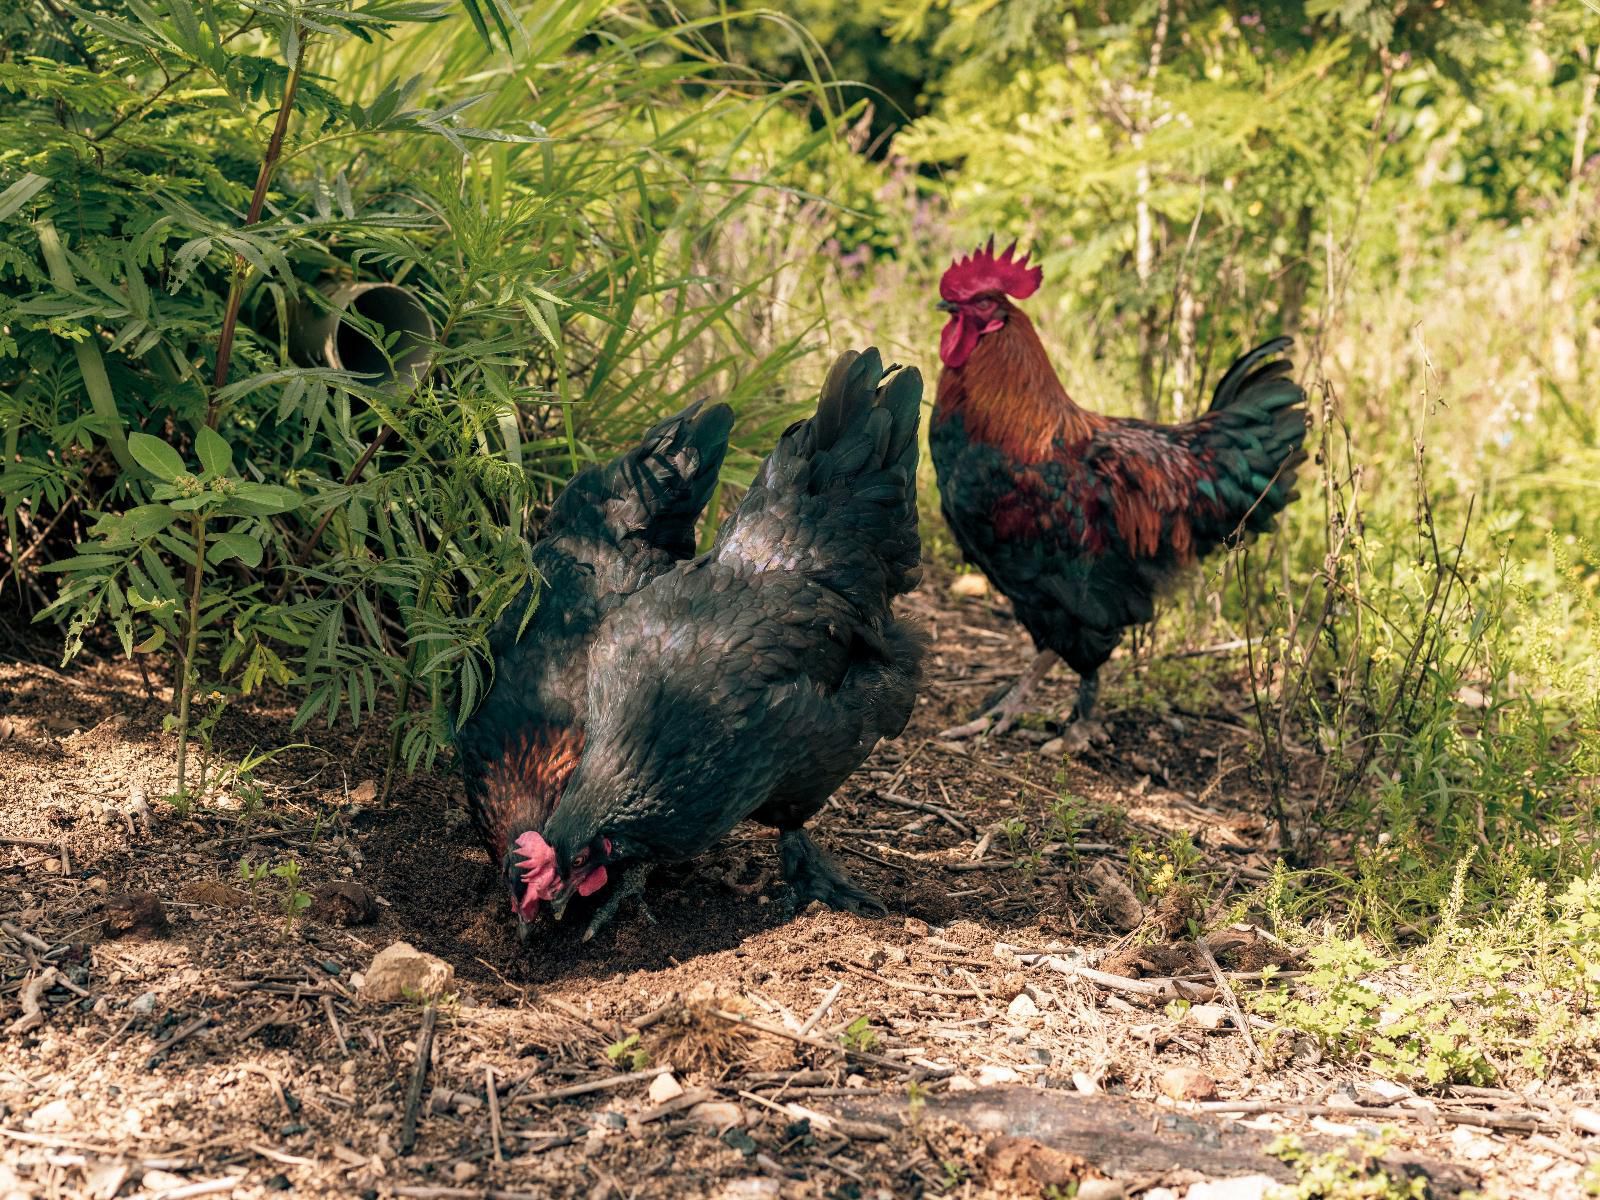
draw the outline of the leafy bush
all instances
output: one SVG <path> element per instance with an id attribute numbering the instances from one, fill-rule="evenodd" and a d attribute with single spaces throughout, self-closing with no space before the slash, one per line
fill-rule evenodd
<path id="1" fill-rule="evenodd" d="M 752 337 L 738 313 L 771 272 L 717 270 L 726 231 L 773 201 L 772 180 L 831 146 L 831 127 L 781 139 L 755 166 L 747 150 L 808 91 L 732 80 L 690 23 L 658 22 L 647 9 L 576 0 L 524 10 L 468 4 L 482 32 L 445 5 L 406 0 L 85 3 L 66 10 L 41 2 L 6 20 L 0 117 L 0 421 L 8 584 L 38 615 L 66 623 L 68 659 L 105 625 L 129 655 L 172 655 L 180 747 L 197 690 L 225 697 L 277 682 L 300 692 L 299 720 L 368 719 L 385 695 L 398 702 L 392 763 L 426 764 L 446 741 L 455 709 L 471 709 L 485 686 L 486 629 L 530 581 L 522 532 L 550 491 L 587 459 L 606 453 L 660 415 L 710 392 L 742 411 L 737 435 L 759 450 L 794 405 L 777 381 L 810 329 Z M 290 354 L 296 325 L 329 308 L 329 283 L 383 279 L 410 289 L 435 331 L 403 342 L 352 316 L 390 363 L 409 354 L 421 367 L 360 375 Z M 730 480 L 751 469 L 749 453 L 730 459 Z M 490 26 L 510 41 L 503 53 L 484 44 Z"/>

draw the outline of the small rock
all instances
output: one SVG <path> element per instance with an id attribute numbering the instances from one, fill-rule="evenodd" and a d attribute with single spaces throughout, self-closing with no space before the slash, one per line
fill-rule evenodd
<path id="1" fill-rule="evenodd" d="M 867 968 L 875 969 L 883 965 L 887 960 L 887 955 L 882 947 L 874 947 L 862 956 L 862 961 Z"/>
<path id="2" fill-rule="evenodd" d="M 845 1083 L 848 1088 L 861 1088 L 866 1086 L 866 1080 L 864 1076 L 854 1073 L 847 1076 Z"/>
<path id="3" fill-rule="evenodd" d="M 671 1073 L 657 1075 L 652 1081 L 648 1090 L 648 1095 L 652 1104 L 662 1104 L 684 1095 L 684 1089 Z"/>
<path id="4" fill-rule="evenodd" d="M 1216 1083 L 1212 1078 L 1197 1069 L 1179 1066 L 1171 1068 L 1163 1072 L 1158 1080 L 1159 1090 L 1165 1095 L 1175 1100 L 1186 1101 L 1199 1101 L 1216 1097 Z"/>
<path id="5" fill-rule="evenodd" d="M 978 1085 L 964 1075 L 958 1075 L 951 1076 L 947 1084 L 947 1090 L 951 1092 L 966 1092 L 976 1090 Z"/>
<path id="6" fill-rule="evenodd" d="M 382 1101 L 368 1106 L 364 1111 L 364 1115 L 370 1119 L 383 1119 L 392 1117 L 396 1111 L 396 1107 L 392 1102 Z"/>
<path id="7" fill-rule="evenodd" d="M 455 1112 L 465 1115 L 472 1113 L 483 1107 L 484 1102 L 474 1095 L 457 1093 L 455 1100 Z"/>
<path id="8" fill-rule="evenodd" d="M 1188 1011 L 1188 1019 L 1194 1024 L 1205 1030 L 1213 1031 L 1218 1030 L 1230 1023 L 1231 1012 L 1224 1006 L 1208 1004 L 1194 1004 Z"/>
<path id="9" fill-rule="evenodd" d="M 1378 1106 L 1390 1105 L 1410 1097 L 1412 1093 L 1410 1089 L 1393 1082 L 1381 1079 L 1361 1082 L 1355 1085 L 1356 1096 L 1362 1103 Z"/>
<path id="10" fill-rule="evenodd" d="M 781 1193 L 781 1186 L 778 1179 L 763 1177 L 751 1177 L 727 1182 L 719 1192 L 715 1193 L 715 1200 L 761 1200 L 768 1197 L 778 1197 Z"/>
<path id="11" fill-rule="evenodd" d="M 737 1104 L 723 1101 L 706 1101 L 695 1105 L 687 1111 L 688 1118 L 701 1124 L 717 1130 L 742 1127 L 745 1119 L 743 1111 Z"/>
<path id="12" fill-rule="evenodd" d="M 1007 1010 L 1010 1018 L 1014 1020 L 1028 1020 L 1039 1016 L 1039 1008 L 1031 996 L 1024 992 L 1017 995 L 1010 1003 Z"/>
<path id="13" fill-rule="evenodd" d="M 108 894 L 109 890 L 109 881 L 102 876 L 93 876 L 85 882 L 88 889 L 102 896 Z"/>
<path id="14" fill-rule="evenodd" d="M 1076 1200 L 1118 1200 L 1126 1194 L 1127 1189 L 1125 1184 L 1117 1180 L 1111 1179 L 1096 1178 L 1080 1180 L 1076 1194 Z"/>
<path id="15" fill-rule="evenodd" d="M 896 946 L 890 946 L 885 949 L 886 960 L 890 963 L 899 964 L 905 964 L 910 957 L 904 948 Z"/>
<path id="16" fill-rule="evenodd" d="M 140 1182 L 143 1189 L 149 1192 L 159 1192 L 181 1187 L 190 1181 L 169 1171 L 154 1169 L 149 1169 L 144 1171 Z"/>
<path id="17" fill-rule="evenodd" d="M 349 881 L 323 883 L 316 891 L 308 912 L 311 917 L 323 923 L 344 927 L 369 924 L 378 916 L 378 906 L 373 896 L 362 885 Z"/>
<path id="18" fill-rule="evenodd" d="M 134 1012 L 143 1015 L 153 1014 L 157 1006 L 157 998 L 155 992 L 147 992 L 140 995 L 133 1000 L 130 1006 Z"/>
<path id="19" fill-rule="evenodd" d="M 132 934 L 154 934 L 165 930 L 168 923 L 167 914 L 159 898 L 149 892 L 130 892 L 107 898 L 105 905 L 104 933 L 107 938 L 118 938 Z"/>
<path id="20" fill-rule="evenodd" d="M 461 1161 L 454 1164 L 452 1174 L 454 1181 L 458 1184 L 464 1184 L 475 1178 L 479 1173 L 479 1169 L 473 1162 Z"/>
<path id="21" fill-rule="evenodd" d="M 349 801 L 356 804 L 371 804 L 377 799 L 377 786 L 374 779 L 366 779 L 348 792 Z"/>
<path id="22" fill-rule="evenodd" d="M 71 1106 L 64 1098 L 46 1103 L 33 1111 L 28 1120 L 28 1125 L 34 1129 L 47 1129 L 70 1125 L 76 1118 Z"/>
<path id="23" fill-rule="evenodd" d="M 1096 914 L 1110 926 L 1120 932 L 1127 933 L 1136 929 L 1144 922 L 1145 911 L 1124 877 L 1104 859 L 1097 859 L 1084 875 L 1083 880 L 1092 894 L 1092 901 Z"/>
<path id="24" fill-rule="evenodd" d="M 906 917 L 904 924 L 905 931 L 913 936 L 926 937 L 930 934 L 930 927 L 927 922 L 913 917 Z"/>
<path id="25" fill-rule="evenodd" d="M 949 585 L 950 594 L 956 597 L 972 599 L 986 597 L 991 589 L 986 577 L 976 572 L 958 574 Z"/>
<path id="26" fill-rule="evenodd" d="M 1087 1095 L 1097 1094 L 1100 1090 L 1098 1083 L 1094 1077 L 1083 1071 L 1073 1071 L 1071 1077 L 1073 1086 L 1080 1094 Z"/>
<path id="27" fill-rule="evenodd" d="M 1029 1050 L 1029 1057 L 1035 1063 L 1048 1066 L 1052 1061 L 1052 1055 L 1050 1049 L 1043 1047 L 1034 1047 Z"/>
<path id="28" fill-rule="evenodd" d="M 1020 1074 L 1012 1067 L 996 1064 L 987 1064 L 980 1067 L 977 1073 L 977 1083 L 981 1086 L 993 1086 L 1019 1082 L 1021 1078 Z"/>
<path id="29" fill-rule="evenodd" d="M 281 1172 L 272 1176 L 266 1181 L 265 1186 L 269 1191 L 283 1191 L 290 1190 L 292 1184 L 286 1175 Z"/>
<path id="30" fill-rule="evenodd" d="M 396 1002 L 404 1000 L 436 1000 L 450 988 L 454 981 L 453 968 L 441 959 L 419 951 L 408 943 L 401 941 L 391 944 L 376 955 L 365 974 L 361 989 L 362 998 L 379 1002 Z"/>
<path id="31" fill-rule="evenodd" d="M 1062 737 L 1053 737 L 1039 745 L 1037 753 L 1043 758 L 1054 761 L 1060 759 L 1065 752 L 1066 744 Z"/>
<path id="32" fill-rule="evenodd" d="M 1164 1187 L 1156 1187 L 1150 1189 L 1143 1194 L 1142 1200 L 1178 1200 L 1177 1194 L 1174 1190 Z"/>
<path id="33" fill-rule="evenodd" d="M 1267 1193 L 1277 1187 L 1277 1182 L 1271 1177 L 1261 1173 L 1192 1184 L 1187 1193 L 1186 1200 L 1263 1200 Z"/>

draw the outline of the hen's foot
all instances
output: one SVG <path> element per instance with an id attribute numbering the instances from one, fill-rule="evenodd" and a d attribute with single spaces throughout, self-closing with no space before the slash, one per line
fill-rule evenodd
<path id="1" fill-rule="evenodd" d="M 1024 707 L 1023 702 L 1036 684 L 1048 674 L 1059 658 L 1054 652 L 1046 650 L 1038 653 L 1033 661 L 1013 685 L 1002 693 L 995 702 L 969 722 L 943 731 L 937 736 L 946 740 L 962 740 L 980 735 L 999 736 L 1011 728 Z"/>
<path id="2" fill-rule="evenodd" d="M 879 898 L 855 885 L 839 865 L 801 829 L 783 831 L 778 841 L 782 873 L 797 895 L 798 909 L 813 900 L 819 900 L 832 909 L 865 915 L 866 910 L 874 910 L 879 915 L 887 915 L 889 909 Z"/>
<path id="3" fill-rule="evenodd" d="M 630 866 L 624 870 L 617 889 L 594 914 L 582 937 L 582 942 L 588 942 L 609 923 L 624 900 L 631 896 L 637 898 L 637 908 L 648 923 L 655 924 L 655 919 L 644 902 L 642 894 L 649 871 L 649 864 L 639 863 Z"/>

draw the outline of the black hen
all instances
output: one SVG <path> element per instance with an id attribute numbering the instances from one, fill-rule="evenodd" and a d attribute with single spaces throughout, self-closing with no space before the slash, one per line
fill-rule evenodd
<path id="1" fill-rule="evenodd" d="M 530 587 L 490 631 L 496 671 L 488 694 L 455 736 L 471 814 L 511 893 L 512 904 L 524 922 L 532 918 L 538 903 L 524 894 L 522 872 L 511 853 L 518 837 L 543 828 L 584 746 L 590 646 L 601 620 L 628 596 L 694 552 L 694 524 L 715 489 L 732 421 L 731 408 L 719 404 L 703 411 L 697 404 L 651 428 L 635 448 L 606 464 L 589 467 L 573 478 L 553 503 L 531 555 L 541 581 L 537 609 L 519 636 L 519 626 L 533 597 Z"/>
<path id="2" fill-rule="evenodd" d="M 624 886 L 596 918 L 603 922 L 623 896 L 639 889 L 647 863 L 695 857 L 747 817 L 779 828 L 782 870 L 800 897 L 855 911 L 882 903 L 855 886 L 801 828 L 884 737 L 898 736 L 912 713 L 925 643 L 921 634 L 892 617 L 891 600 L 914 587 L 921 571 L 914 488 L 922 379 L 911 369 L 887 379 L 877 350 L 842 355 L 827 377 L 816 415 L 787 430 L 710 551 L 652 580 L 613 612 L 589 657 L 589 729 L 580 762 L 542 836 L 522 840 L 530 891 L 539 891 L 560 912 L 573 893 L 588 894 L 604 883 L 609 864 L 632 863 Z"/>

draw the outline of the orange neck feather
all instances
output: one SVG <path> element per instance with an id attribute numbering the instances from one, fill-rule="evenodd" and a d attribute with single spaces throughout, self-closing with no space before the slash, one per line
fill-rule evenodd
<path id="1" fill-rule="evenodd" d="M 1079 407 L 1065 391 L 1031 322 L 1021 310 L 1006 302 L 1007 322 L 1001 329 L 981 337 L 966 363 L 957 368 L 944 367 L 939 378 L 934 418 L 938 422 L 960 414 L 969 438 L 995 447 L 1023 463 L 1036 463 L 1052 457 L 1055 440 L 1071 445 L 1085 441 L 1106 422 L 1101 417 Z"/>

